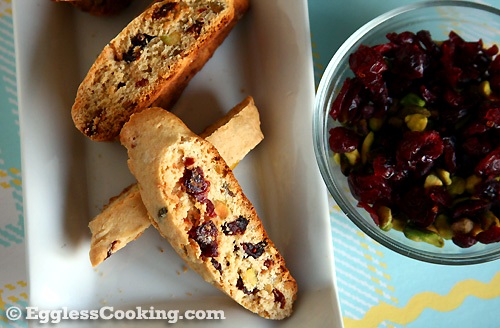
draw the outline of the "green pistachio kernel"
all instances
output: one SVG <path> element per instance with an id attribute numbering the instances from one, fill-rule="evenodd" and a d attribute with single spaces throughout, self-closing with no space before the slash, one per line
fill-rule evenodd
<path id="1" fill-rule="evenodd" d="M 416 227 L 412 227 L 407 225 L 403 231 L 404 235 L 409 239 L 418 242 L 425 242 L 440 248 L 444 246 L 444 239 L 437 233 L 430 230 Z"/>
<path id="2" fill-rule="evenodd" d="M 480 86 L 480 90 L 483 95 L 487 97 L 489 97 L 490 96 L 492 92 L 489 81 L 486 80 L 486 81 L 481 82 Z"/>
<path id="3" fill-rule="evenodd" d="M 436 219 L 434 223 L 434 226 L 437 230 L 440 236 L 447 240 L 449 240 L 453 237 L 453 233 L 450 226 L 448 217 L 447 216 L 443 214 L 439 214 Z"/>
<path id="4" fill-rule="evenodd" d="M 452 184 L 452 180 L 450 176 L 450 172 L 447 171 L 441 168 L 437 168 L 436 171 L 438 177 L 440 178 L 444 185 L 448 186 Z"/>
<path id="5" fill-rule="evenodd" d="M 360 155 L 359 151 L 356 149 L 350 152 L 344 153 L 345 158 L 346 157 L 348 161 L 351 165 L 355 165 L 359 160 L 361 156 Z"/>
<path id="6" fill-rule="evenodd" d="M 379 131 L 383 125 L 384 121 L 383 119 L 379 118 L 370 118 L 368 122 L 369 128 L 373 131 Z"/>
<path id="7" fill-rule="evenodd" d="M 392 227 L 393 218 L 392 216 L 392 212 L 390 208 L 385 206 L 380 206 L 377 210 L 377 212 L 379 220 L 379 226 L 382 230 L 387 231 L 391 229 Z"/>
<path id="8" fill-rule="evenodd" d="M 422 98 L 417 95 L 413 93 L 409 93 L 401 99 L 400 104 L 405 105 L 414 105 L 420 107 L 424 107 L 426 103 Z"/>
<path id="9" fill-rule="evenodd" d="M 366 136 L 364 140 L 363 141 L 361 148 L 361 160 L 363 164 L 366 164 L 368 160 L 368 155 L 374 140 L 374 134 L 371 130 Z"/>
<path id="10" fill-rule="evenodd" d="M 165 35 L 160 36 L 160 38 L 166 45 L 171 46 L 179 44 L 181 40 L 181 34 L 178 32 L 172 32 L 171 34 Z"/>
<path id="11" fill-rule="evenodd" d="M 465 189 L 468 193 L 473 194 L 475 193 L 475 189 L 476 187 L 482 180 L 481 178 L 475 175 L 470 175 L 465 181 Z"/>
<path id="12" fill-rule="evenodd" d="M 451 178 L 451 182 L 452 183 L 447 186 L 447 190 L 450 195 L 455 196 L 460 195 L 464 193 L 466 189 L 466 183 L 464 179 L 460 177 L 456 176 Z"/>
<path id="13" fill-rule="evenodd" d="M 426 178 L 424 182 L 424 188 L 428 188 L 438 186 L 442 186 L 443 184 L 442 180 L 437 176 L 433 174 L 429 174 Z"/>
<path id="14" fill-rule="evenodd" d="M 427 125 L 428 121 L 427 117 L 422 114 L 416 113 L 414 114 L 406 115 L 404 120 L 408 128 L 412 131 L 420 131 L 418 132 L 424 131 Z"/>

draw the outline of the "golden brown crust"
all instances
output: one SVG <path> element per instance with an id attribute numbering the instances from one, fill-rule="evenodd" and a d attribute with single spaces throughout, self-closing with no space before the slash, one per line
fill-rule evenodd
<path id="1" fill-rule="evenodd" d="M 248 0 L 165 0 L 155 2 L 136 18 L 105 47 L 92 66 L 78 89 L 77 94 L 72 110 L 72 116 L 76 127 L 88 137 L 97 141 L 108 141 L 116 139 L 121 128 L 132 114 L 150 106 L 160 106 L 169 110 L 189 81 L 203 66 L 249 6 Z"/>
<path id="2" fill-rule="evenodd" d="M 120 140 L 127 149 L 129 155 L 128 166 L 138 181 L 140 193 L 153 224 L 185 261 L 208 282 L 219 288 L 244 307 L 266 318 L 283 319 L 291 314 L 298 286 L 287 268 L 282 257 L 268 236 L 254 208 L 241 189 L 232 172 L 213 145 L 191 132 L 175 115 L 158 108 L 151 108 L 133 115 L 120 132 Z"/>
<path id="3" fill-rule="evenodd" d="M 94 267 L 101 263 L 114 253 L 141 235 L 143 231 L 150 226 L 150 220 L 146 209 L 142 204 L 138 188 L 135 184 L 123 190 L 121 194 L 112 198 L 100 214 L 99 214 L 90 222 L 89 227 L 92 233 L 89 256 L 91 262 Z M 252 97 L 247 97 L 222 118 L 208 128 L 200 135 L 214 145 L 231 167 L 236 166 L 239 161 L 263 139 L 260 124 L 259 114 Z M 238 138 L 233 137 L 238 134 Z"/>
<path id="4" fill-rule="evenodd" d="M 260 121 L 259 114 L 252 97 L 248 96 L 243 101 L 233 108 L 230 112 L 206 129 L 200 136 L 204 138 L 215 146 L 220 154 L 232 169 L 237 165 L 240 160 L 264 138 L 260 126 Z"/>

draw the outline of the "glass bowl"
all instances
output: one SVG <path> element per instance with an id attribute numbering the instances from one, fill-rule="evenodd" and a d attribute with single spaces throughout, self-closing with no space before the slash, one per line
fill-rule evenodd
<path id="1" fill-rule="evenodd" d="M 386 232 L 379 228 L 365 210 L 357 206 L 357 200 L 351 195 L 346 178 L 340 171 L 340 167 L 333 159 L 333 154 L 328 144 L 329 129 L 340 124 L 329 116 L 329 110 L 345 79 L 353 76 L 348 64 L 349 56 L 362 44 L 371 46 L 387 42 L 386 34 L 390 32 L 400 33 L 406 31 L 417 32 L 421 30 L 428 30 L 434 40 L 445 40 L 452 29 L 467 41 L 475 41 L 482 39 L 486 47 L 496 44 L 500 47 L 500 10 L 476 3 L 461 1 L 431 1 L 417 3 L 396 9 L 379 16 L 362 27 L 347 39 L 334 55 L 326 69 L 318 87 L 313 117 L 313 133 L 315 152 L 320 171 L 329 191 L 336 202 L 349 219 L 366 234 L 382 245 L 405 256 L 430 263 L 453 265 L 476 264 L 500 258 L 500 243 L 485 244 L 477 243 L 469 248 L 460 248 L 450 240 L 446 240 L 444 247 L 440 248 L 423 242 L 417 242 L 407 239 L 402 232 L 392 229 Z"/>

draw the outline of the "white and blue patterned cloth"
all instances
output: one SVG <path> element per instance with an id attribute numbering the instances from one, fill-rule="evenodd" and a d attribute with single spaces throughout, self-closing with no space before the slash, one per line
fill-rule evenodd
<path id="1" fill-rule="evenodd" d="M 500 327 L 500 317 L 496 314 L 500 306 L 500 261 L 479 265 L 460 267 L 444 266 L 425 263 L 404 257 L 383 247 L 359 230 L 340 210 L 330 197 L 331 223 L 339 298 L 345 328 L 386 327 Z M 392 0 L 374 1 L 356 0 L 344 1 L 322 0 L 308 0 L 316 85 L 318 83 L 330 59 L 345 40 L 360 27 L 375 17 L 399 6 L 416 2 L 408 0 Z M 500 8 L 500 0 L 481 2 Z"/>
<path id="2" fill-rule="evenodd" d="M 7 323 L 5 316 L 5 310 L 13 305 L 23 308 L 27 306 L 28 292 L 26 279 L 25 248 L 25 238 L 22 191 L 19 117 L 17 99 L 16 71 L 15 60 L 15 50 L 11 1 L 1 0 L 0 5 L 0 326 L 4 327 Z M 15 326 L 26 326 L 26 322 L 17 322 Z"/>

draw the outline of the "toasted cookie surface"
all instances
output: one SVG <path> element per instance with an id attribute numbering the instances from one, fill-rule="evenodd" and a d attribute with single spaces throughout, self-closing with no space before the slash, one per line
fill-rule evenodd
<path id="1" fill-rule="evenodd" d="M 121 128 L 132 114 L 150 106 L 159 106 L 168 109 L 172 106 L 193 76 L 202 68 L 236 23 L 248 9 L 248 0 L 166 0 L 156 1 L 141 14 L 129 23 L 101 52 L 80 85 L 71 111 L 75 126 L 88 137 L 97 141 L 109 141 L 117 138 Z"/>
<path id="2" fill-rule="evenodd" d="M 191 132 L 175 115 L 158 108 L 150 108 L 132 116 L 121 132 L 120 141 L 128 149 L 130 169 L 137 179 L 143 201 L 156 227 L 185 261 L 208 282 L 219 288 L 244 307 L 266 318 L 283 319 L 291 314 L 298 287 L 286 266 L 283 258 L 267 234 L 253 206 L 241 189 L 231 170 L 213 145 Z"/>

